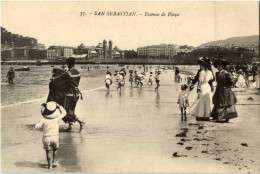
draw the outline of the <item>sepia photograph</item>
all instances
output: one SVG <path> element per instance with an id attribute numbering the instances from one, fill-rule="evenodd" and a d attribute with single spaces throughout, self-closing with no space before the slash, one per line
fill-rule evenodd
<path id="1" fill-rule="evenodd" d="M 244 173 L 260 174 L 260 115 L 259 10 L 259 1 L 128 1 L 15 1 L 1 1 L 1 140 L 1 172 L 84 173 Z"/>

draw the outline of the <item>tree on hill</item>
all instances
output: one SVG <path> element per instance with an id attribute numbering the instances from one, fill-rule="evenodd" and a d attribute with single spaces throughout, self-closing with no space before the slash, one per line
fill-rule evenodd
<path id="1" fill-rule="evenodd" d="M 6 41 L 11 47 L 11 43 L 14 42 L 15 47 L 32 46 L 36 46 L 37 44 L 37 39 L 30 37 L 26 36 L 26 37 L 23 36 L 18 34 L 14 34 L 5 29 L 6 28 L 1 27 L 1 44 L 4 44 Z"/>

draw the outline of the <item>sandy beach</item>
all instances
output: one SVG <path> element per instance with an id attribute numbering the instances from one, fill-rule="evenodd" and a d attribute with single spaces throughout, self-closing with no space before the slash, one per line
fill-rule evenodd
<path id="1" fill-rule="evenodd" d="M 83 132 L 79 132 L 79 125 L 76 124 L 72 133 L 63 132 L 66 126 L 62 121 L 60 128 L 60 146 L 57 157 L 59 161 L 59 166 L 53 169 L 53 172 L 84 172 L 107 173 L 159 173 L 163 172 L 172 173 L 260 173 L 260 136 L 259 132 L 260 128 L 260 95 L 259 91 L 252 88 L 237 88 L 233 89 L 238 99 L 237 110 L 239 117 L 227 123 L 205 122 L 198 122 L 188 114 L 187 121 L 182 121 L 177 100 L 178 93 L 180 89 L 180 83 L 174 83 L 174 70 L 168 70 L 161 75 L 161 85 L 158 92 L 154 91 L 155 84 L 151 87 L 145 84 L 142 89 L 131 87 L 129 83 L 124 86 L 121 93 L 115 89 L 117 85 L 113 84 L 110 91 L 105 90 L 103 76 L 94 77 L 83 84 L 95 83 L 95 85 L 83 91 L 84 100 L 80 100 L 76 109 L 76 114 L 86 122 Z M 1 108 L 1 137 L 2 172 L 49 172 L 42 143 L 42 132 L 33 129 L 34 125 L 41 119 L 40 111 L 43 98 L 30 102 Z M 191 104 L 196 99 L 196 91 L 191 92 L 190 100 Z M 197 68 L 190 69 L 186 67 L 185 71 L 195 73 Z"/>

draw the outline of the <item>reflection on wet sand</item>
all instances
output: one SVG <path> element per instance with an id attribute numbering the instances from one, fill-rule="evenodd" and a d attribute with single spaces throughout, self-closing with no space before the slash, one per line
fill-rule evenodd
<path id="1" fill-rule="evenodd" d="M 66 172 L 77 171 L 81 171 L 81 165 L 78 152 L 79 154 L 80 152 L 80 145 L 81 147 L 84 143 L 84 141 L 83 137 L 77 137 L 81 135 L 82 134 L 74 133 L 65 133 L 65 132 L 60 134 L 60 148 L 58 152 L 58 159 L 60 167 L 64 168 Z"/>

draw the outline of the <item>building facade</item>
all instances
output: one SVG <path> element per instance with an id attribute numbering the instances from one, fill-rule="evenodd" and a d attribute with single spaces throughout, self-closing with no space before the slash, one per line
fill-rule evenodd
<path id="1" fill-rule="evenodd" d="M 112 58 L 124 58 L 124 52 L 116 47 L 116 45 L 113 49 L 113 42 L 110 40 L 107 45 L 107 41 L 105 40 L 102 41 L 104 42 L 98 44 L 97 46 L 85 46 L 83 43 L 79 45 L 76 49 L 72 50 L 76 58 L 78 54 L 79 55 L 87 54 L 87 57 L 90 58 L 103 58 L 107 59 Z"/>
<path id="2" fill-rule="evenodd" d="M 73 56 L 73 55 L 75 48 L 66 46 L 51 46 L 47 49 L 50 51 L 47 51 L 47 59 L 55 59 L 53 58 L 60 59 L 65 59 Z"/>
<path id="3" fill-rule="evenodd" d="M 177 55 L 178 51 L 179 50 L 177 46 L 173 45 L 160 44 L 162 45 L 157 45 L 141 47 L 137 48 L 137 51 L 138 57 L 149 58 L 171 58 L 176 55 Z"/>

